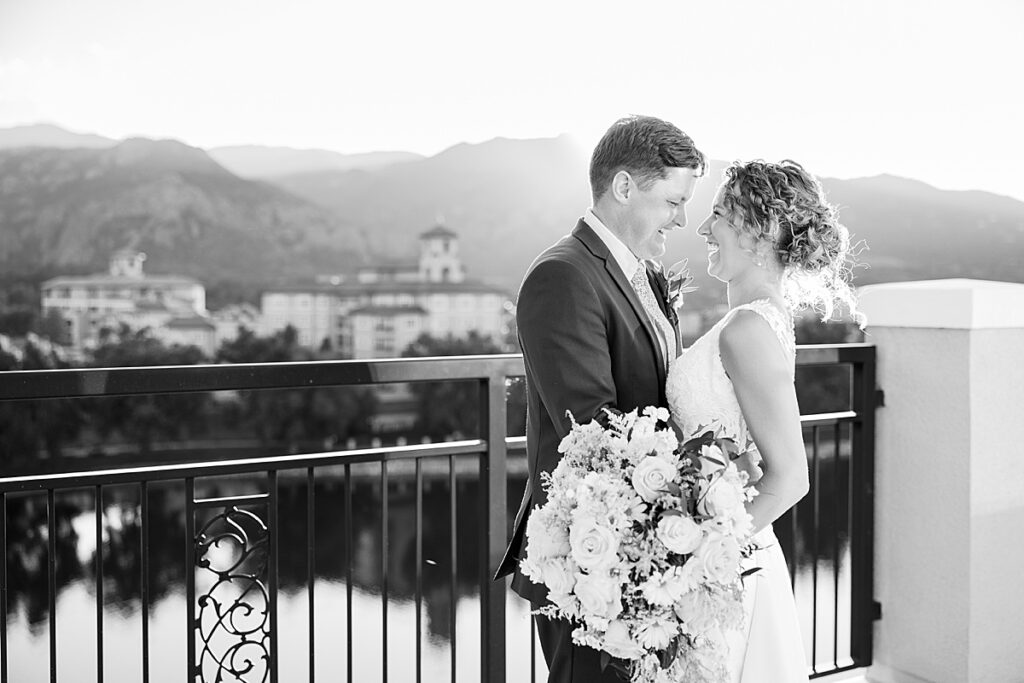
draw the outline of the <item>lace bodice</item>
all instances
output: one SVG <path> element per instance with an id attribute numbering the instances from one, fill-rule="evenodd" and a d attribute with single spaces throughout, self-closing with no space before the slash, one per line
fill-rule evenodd
<path id="1" fill-rule="evenodd" d="M 750 436 L 731 382 L 724 369 L 719 350 L 719 338 L 721 331 L 739 310 L 749 310 L 758 314 L 769 324 L 778 337 L 781 353 L 785 353 L 790 363 L 790 367 L 795 369 L 795 338 L 792 317 L 765 298 L 732 308 L 723 318 L 671 363 L 667 379 L 666 395 L 672 417 L 688 437 L 700 429 L 715 425 L 723 428 L 723 435 L 731 437 L 742 447 L 748 443 Z"/>

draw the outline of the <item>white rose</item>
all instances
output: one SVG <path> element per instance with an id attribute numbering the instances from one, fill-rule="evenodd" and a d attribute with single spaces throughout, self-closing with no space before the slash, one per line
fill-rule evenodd
<path id="1" fill-rule="evenodd" d="M 690 591 L 696 590 L 704 581 L 703 569 L 698 559 L 691 557 L 683 566 L 675 568 L 674 572 L 680 583 L 682 589 L 680 594 Z"/>
<path id="2" fill-rule="evenodd" d="M 623 621 L 615 620 L 610 622 L 604 636 L 603 643 L 603 649 L 616 658 L 633 660 L 639 658 L 642 653 L 642 648 L 631 637 L 627 626 Z"/>
<path id="3" fill-rule="evenodd" d="M 564 527 L 549 525 L 547 516 L 536 509 L 528 518 L 526 531 L 527 539 L 527 556 L 535 560 L 542 560 L 552 557 L 563 557 L 569 553 L 569 537 Z"/>
<path id="4" fill-rule="evenodd" d="M 577 573 L 574 592 L 587 614 L 608 619 L 616 617 L 622 611 L 620 587 L 617 582 L 608 576 L 592 575 Z"/>
<path id="5" fill-rule="evenodd" d="M 632 483 L 635 489 L 645 501 L 652 502 L 668 490 L 668 486 L 674 479 L 677 473 L 674 466 L 657 457 L 646 457 L 639 462 L 634 471 L 632 477 Z"/>
<path id="6" fill-rule="evenodd" d="M 614 533 L 606 527 L 599 525 L 592 519 L 581 519 L 571 525 L 569 536 L 569 544 L 571 548 L 572 556 L 578 566 L 588 570 L 605 569 L 617 563 L 618 539 Z"/>
<path id="7" fill-rule="evenodd" d="M 711 484 L 702 501 L 702 512 L 710 516 L 731 515 L 735 509 L 743 504 L 745 495 L 741 486 L 737 486 L 730 478 L 718 477 Z"/>
<path id="8" fill-rule="evenodd" d="M 715 626 L 713 606 L 704 590 L 686 592 L 675 604 L 674 611 L 677 617 L 683 622 L 682 629 L 685 633 L 692 635 L 701 635 L 706 633 Z"/>
<path id="9" fill-rule="evenodd" d="M 550 593 L 565 594 L 572 592 L 576 582 L 575 574 L 564 560 L 553 559 L 549 559 L 542 562 L 539 567 L 542 575 L 543 582 L 547 587 Z"/>
<path id="10" fill-rule="evenodd" d="M 663 516 L 658 524 L 656 533 L 658 538 L 670 552 L 682 554 L 692 553 L 699 545 L 703 536 L 700 526 L 688 516 L 678 515 Z"/>
<path id="11" fill-rule="evenodd" d="M 722 584 L 729 584 L 735 581 L 741 557 L 739 544 L 733 537 L 716 534 L 709 534 L 695 553 L 700 562 L 706 578 L 711 581 L 716 581 Z"/>

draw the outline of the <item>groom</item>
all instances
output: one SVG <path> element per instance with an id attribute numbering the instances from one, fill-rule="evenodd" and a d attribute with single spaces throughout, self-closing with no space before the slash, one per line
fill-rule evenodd
<path id="1" fill-rule="evenodd" d="M 685 206 L 706 166 L 705 158 L 688 136 L 670 123 L 651 117 L 634 116 L 618 120 L 602 137 L 591 156 L 590 175 L 593 206 L 570 233 L 540 255 L 527 272 L 518 296 L 517 321 L 526 370 L 528 480 L 510 544 L 495 578 L 514 572 L 512 588 L 536 608 L 546 603 L 546 589 L 519 573 L 518 562 L 525 554 L 525 531 L 530 510 L 546 501 L 540 473 L 553 471 L 560 457 L 557 447 L 572 425 L 565 412 L 570 411 L 580 424 L 602 416 L 605 408 L 623 412 L 650 405 L 664 406 L 667 363 L 678 354 L 680 341 L 673 316 L 643 260 L 662 257 L 669 232 L 686 226 Z M 572 624 L 536 615 L 538 634 L 553 683 L 618 681 L 611 668 L 601 671 L 599 651 L 571 643 Z"/>

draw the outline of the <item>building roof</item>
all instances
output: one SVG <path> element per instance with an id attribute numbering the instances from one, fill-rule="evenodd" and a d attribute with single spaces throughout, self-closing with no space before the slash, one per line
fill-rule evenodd
<path id="1" fill-rule="evenodd" d="M 445 238 L 457 237 L 457 233 L 440 224 L 439 224 L 434 227 L 420 234 L 420 239 Z"/>
<path id="2" fill-rule="evenodd" d="M 208 319 L 198 315 L 196 316 L 191 316 L 175 318 L 167 322 L 164 326 L 173 329 L 200 329 L 215 330 L 216 326 Z"/>
<path id="3" fill-rule="evenodd" d="M 264 290 L 264 294 L 275 293 L 293 293 L 330 294 L 341 297 L 346 296 L 367 295 L 379 293 L 408 294 L 460 294 L 467 293 L 486 294 L 490 293 L 508 297 L 508 292 L 502 288 L 479 281 L 467 280 L 458 283 L 448 282 L 400 282 L 390 281 L 361 283 L 357 282 L 344 282 L 335 286 L 319 284 L 287 284 Z"/>
<path id="4" fill-rule="evenodd" d="M 114 276 L 107 274 L 96 274 L 98 275 L 75 276 L 60 276 L 47 280 L 41 284 L 43 288 L 59 286 L 71 286 L 75 285 L 90 286 L 110 286 L 136 288 L 181 285 L 193 286 L 202 284 L 197 280 L 186 276 L 164 275 L 144 275 L 140 277 Z"/>
<path id="5" fill-rule="evenodd" d="M 227 320 L 235 318 L 258 318 L 261 314 L 259 308 L 247 302 L 236 304 L 229 304 L 218 310 L 211 312 L 211 317 L 220 320 Z"/>
<path id="6" fill-rule="evenodd" d="M 356 271 L 360 273 L 377 271 L 384 272 L 392 272 L 398 270 L 411 270 L 418 271 L 419 267 L 418 261 L 398 260 L 389 260 L 367 265 L 361 266 Z"/>
<path id="7" fill-rule="evenodd" d="M 365 306 L 354 309 L 348 313 L 349 316 L 369 316 L 382 317 L 389 316 L 396 317 L 402 315 L 426 315 L 427 311 L 419 306 Z"/>
<path id="8" fill-rule="evenodd" d="M 140 312 L 145 311 L 167 311 L 171 309 L 163 302 L 155 301 L 143 300 L 135 302 L 135 309 Z"/>

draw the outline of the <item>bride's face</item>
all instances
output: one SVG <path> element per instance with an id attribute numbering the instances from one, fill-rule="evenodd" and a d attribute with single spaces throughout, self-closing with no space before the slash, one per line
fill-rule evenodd
<path id="1" fill-rule="evenodd" d="M 753 241 L 749 235 L 744 234 L 735 222 L 736 218 L 725 207 L 722 200 L 725 189 L 724 185 L 716 195 L 711 214 L 703 221 L 697 232 L 705 239 L 708 251 L 708 274 L 724 282 L 729 282 L 755 266 L 752 253 Z"/>

